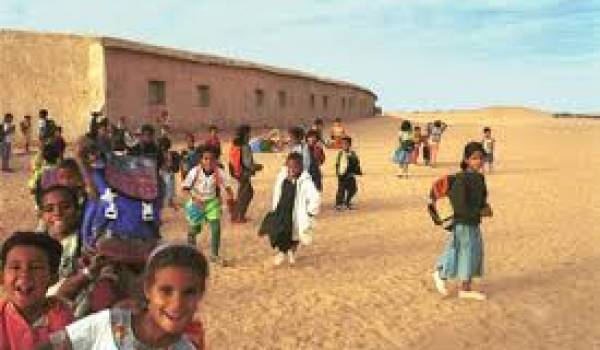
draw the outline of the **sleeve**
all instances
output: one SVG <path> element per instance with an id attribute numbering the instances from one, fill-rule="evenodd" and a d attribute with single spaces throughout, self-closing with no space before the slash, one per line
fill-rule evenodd
<path id="1" fill-rule="evenodd" d="M 66 327 L 66 334 L 73 349 L 93 349 L 95 344 L 99 338 L 103 337 L 106 330 L 110 328 L 110 311 L 108 309 L 86 317 Z"/>
<path id="2" fill-rule="evenodd" d="M 321 197 L 314 184 L 313 181 L 306 181 L 306 196 L 307 204 L 306 206 L 309 216 L 315 216 L 320 212 Z"/>
<path id="3" fill-rule="evenodd" d="M 193 187 L 195 179 L 197 176 L 198 168 L 194 166 L 188 173 L 183 181 L 181 185 L 184 190 L 189 190 Z"/>

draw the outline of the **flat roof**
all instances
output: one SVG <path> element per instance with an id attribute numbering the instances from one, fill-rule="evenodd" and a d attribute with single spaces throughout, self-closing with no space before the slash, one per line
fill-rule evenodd
<path id="1" fill-rule="evenodd" d="M 110 48 L 121 49 L 167 57 L 182 60 L 196 62 L 209 65 L 216 65 L 242 69 L 257 70 L 279 75 L 306 79 L 328 84 L 352 88 L 368 93 L 377 99 L 377 95 L 372 91 L 364 87 L 346 81 L 338 80 L 322 77 L 297 70 L 277 67 L 244 60 L 229 58 L 221 56 L 207 54 L 203 54 L 182 50 L 153 45 L 138 42 L 114 37 L 104 36 L 99 38 L 105 48 Z"/>

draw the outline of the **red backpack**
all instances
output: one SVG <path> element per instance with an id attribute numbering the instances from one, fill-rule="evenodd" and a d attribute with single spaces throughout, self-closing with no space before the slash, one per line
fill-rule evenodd
<path id="1" fill-rule="evenodd" d="M 449 197 L 448 196 L 455 179 L 455 175 L 445 175 L 434 181 L 430 190 L 429 197 L 428 211 L 435 225 L 443 225 L 447 223 L 451 223 L 453 218 L 453 212 Z"/>
<path id="2" fill-rule="evenodd" d="M 229 167 L 230 175 L 234 178 L 239 180 L 241 176 L 242 168 L 241 147 L 234 144 L 232 144 L 229 151 Z"/>

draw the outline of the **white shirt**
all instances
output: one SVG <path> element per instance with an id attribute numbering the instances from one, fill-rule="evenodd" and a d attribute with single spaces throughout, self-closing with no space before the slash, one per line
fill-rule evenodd
<path id="1" fill-rule="evenodd" d="M 217 195 L 217 182 L 215 174 L 220 177 L 221 193 L 223 193 L 227 187 L 231 187 L 231 183 L 230 179 L 224 171 L 220 168 L 216 168 L 215 172 L 210 175 L 205 174 L 205 173 L 201 166 L 196 166 L 190 170 L 183 182 L 181 186 L 185 189 L 188 189 L 192 191 L 193 195 L 204 201 L 215 198 Z"/>
<path id="2" fill-rule="evenodd" d="M 12 123 L 8 124 L 7 123 L 3 123 L 2 126 L 4 129 L 4 134 L 5 132 L 4 138 L 4 142 L 7 143 L 11 143 L 13 139 L 13 134 L 15 130 L 15 128 L 13 124 Z"/>
<path id="3" fill-rule="evenodd" d="M 132 350 L 137 349 L 136 344 L 140 341 L 136 339 L 132 329 L 131 320 L 131 311 L 120 309 L 107 309 L 86 317 L 71 324 L 66 327 L 66 332 L 73 349 L 98 350 Z M 190 342 L 182 337 L 179 341 L 169 347 L 170 350 L 192 350 L 196 348 Z M 121 329 L 121 337 L 116 340 L 113 330 L 113 324 L 119 325 Z M 113 319 L 111 323 L 111 316 Z"/>

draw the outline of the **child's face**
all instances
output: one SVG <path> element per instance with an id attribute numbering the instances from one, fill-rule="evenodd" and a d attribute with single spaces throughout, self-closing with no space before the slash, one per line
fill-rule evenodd
<path id="1" fill-rule="evenodd" d="M 215 164 L 215 159 L 213 153 L 209 152 L 204 152 L 202 156 L 201 163 L 203 168 L 206 169 L 210 169 L 214 168 Z"/>
<path id="2" fill-rule="evenodd" d="M 48 288 L 52 281 L 50 271 L 48 258 L 44 251 L 36 247 L 28 246 L 16 246 L 8 252 L 2 274 L 2 283 L 7 297 L 19 310 L 23 311 L 31 308 L 37 305 L 44 300 Z"/>
<path id="3" fill-rule="evenodd" d="M 210 129 L 209 134 L 210 132 L 210 136 L 214 137 L 217 136 L 218 133 L 216 129 Z"/>
<path id="4" fill-rule="evenodd" d="M 484 136 L 487 137 L 491 137 L 491 130 L 487 130 L 484 132 Z"/>
<path id="5" fill-rule="evenodd" d="M 348 140 L 343 140 L 342 143 L 342 147 L 344 151 L 349 151 L 350 149 L 350 142 L 346 141 Z"/>
<path id="6" fill-rule="evenodd" d="M 468 168 L 472 169 L 473 170 L 478 171 L 482 168 L 483 160 L 483 155 L 481 151 L 475 151 L 470 157 L 465 160 L 467 164 Z"/>
<path id="7" fill-rule="evenodd" d="M 56 190 L 45 194 L 42 199 L 41 211 L 42 221 L 46 224 L 49 234 L 56 239 L 59 239 L 70 233 L 76 222 L 76 211 L 75 204 L 64 191 Z"/>
<path id="8" fill-rule="evenodd" d="M 314 146 L 317 142 L 317 138 L 314 136 L 309 136 L 307 139 L 307 143 L 312 146 L 313 144 Z"/>
<path id="9" fill-rule="evenodd" d="M 146 297 L 148 301 L 148 314 L 157 327 L 168 334 L 181 334 L 185 329 L 193 320 L 198 304 L 202 297 L 204 281 L 190 269 L 181 267 L 165 267 L 155 271 L 152 282 L 147 282 L 144 289 Z"/>
<path id="10" fill-rule="evenodd" d="M 298 178 L 301 174 L 303 170 L 303 166 L 302 166 L 301 162 L 300 162 L 296 160 L 289 160 L 286 165 L 287 165 L 288 172 L 288 176 L 294 178 Z"/>

